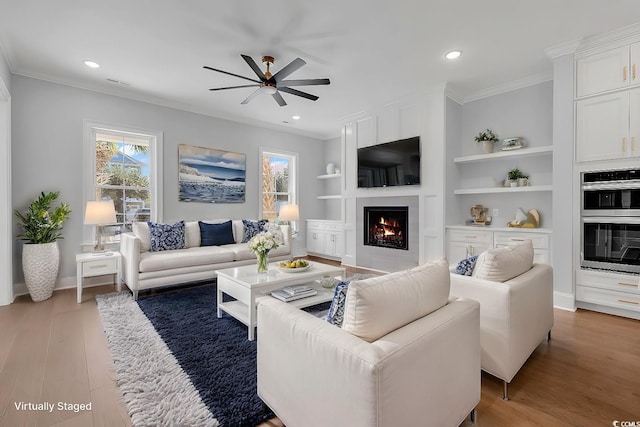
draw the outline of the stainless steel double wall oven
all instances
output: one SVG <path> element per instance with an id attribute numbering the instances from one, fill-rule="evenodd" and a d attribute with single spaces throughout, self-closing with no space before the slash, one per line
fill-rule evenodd
<path id="1" fill-rule="evenodd" d="M 640 273 L 640 169 L 626 169 L 605 171 L 583 172 L 581 181 L 582 197 L 581 221 L 582 233 L 581 267 L 636 273 Z"/>

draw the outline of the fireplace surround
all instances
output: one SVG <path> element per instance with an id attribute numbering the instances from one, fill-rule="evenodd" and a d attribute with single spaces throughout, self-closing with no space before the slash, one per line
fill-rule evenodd
<path id="1" fill-rule="evenodd" d="M 364 245 L 403 250 L 408 250 L 408 206 L 364 206 Z"/>

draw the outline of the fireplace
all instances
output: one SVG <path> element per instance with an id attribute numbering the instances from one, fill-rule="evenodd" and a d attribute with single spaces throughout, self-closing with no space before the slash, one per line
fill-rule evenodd
<path id="1" fill-rule="evenodd" d="M 408 206 L 386 206 L 368 207 L 364 206 L 364 245 L 406 250 L 408 250 Z"/>

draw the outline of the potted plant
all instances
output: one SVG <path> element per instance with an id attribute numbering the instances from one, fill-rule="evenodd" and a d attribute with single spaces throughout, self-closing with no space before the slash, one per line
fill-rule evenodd
<path id="1" fill-rule="evenodd" d="M 483 152 L 487 154 L 493 152 L 493 143 L 498 141 L 497 137 L 493 131 L 489 129 L 485 129 L 487 130 L 481 132 L 475 137 L 475 141 L 482 143 Z"/>
<path id="2" fill-rule="evenodd" d="M 59 264 L 59 252 L 57 239 L 63 238 L 61 234 L 63 224 L 68 218 L 71 211 L 68 204 L 62 203 L 53 210 L 50 205 L 58 198 L 60 192 L 50 192 L 46 194 L 42 192 L 39 197 L 30 204 L 25 215 L 15 209 L 14 214 L 18 219 L 23 233 L 18 235 L 19 239 L 24 241 L 22 257 L 22 261 L 25 283 L 33 301 L 42 301 L 51 297 L 57 276 Z"/>
<path id="3" fill-rule="evenodd" d="M 526 186 L 527 184 L 528 176 L 524 175 L 519 169 L 520 168 L 514 168 L 508 172 L 508 179 L 510 182 L 510 186 L 514 187 L 517 186 Z"/>

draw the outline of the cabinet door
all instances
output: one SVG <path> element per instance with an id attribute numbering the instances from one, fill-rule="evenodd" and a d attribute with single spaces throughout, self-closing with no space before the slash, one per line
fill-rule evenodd
<path id="1" fill-rule="evenodd" d="M 577 62 L 577 73 L 576 78 L 577 82 L 576 93 L 577 97 L 580 97 L 628 86 L 630 78 L 629 61 L 629 47 L 625 46 L 598 54 L 579 59 Z"/>
<path id="2" fill-rule="evenodd" d="M 311 229 L 307 231 L 307 251 L 318 254 L 324 254 L 324 233 L 321 231 Z"/>
<path id="3" fill-rule="evenodd" d="M 640 84 L 640 42 L 635 44 L 631 45 L 630 52 L 630 59 L 631 57 L 630 66 L 630 84 L 635 85 Z"/>
<path id="4" fill-rule="evenodd" d="M 640 156 L 640 87 L 629 91 L 630 102 L 629 131 L 629 143 L 627 152 L 629 156 L 634 157 Z"/>
<path id="5" fill-rule="evenodd" d="M 576 102 L 576 152 L 578 162 L 623 158 L 626 154 L 628 143 L 629 97 L 628 92 L 622 92 L 585 99 Z"/>

